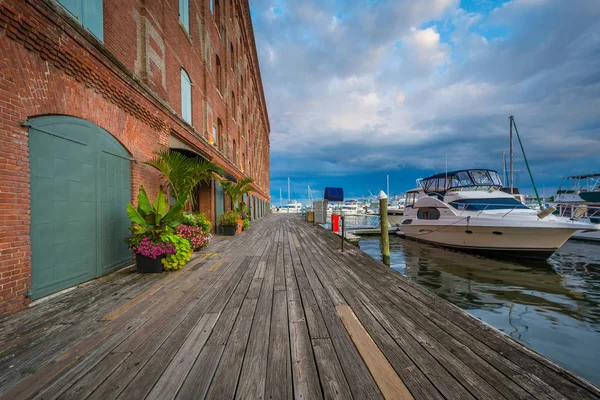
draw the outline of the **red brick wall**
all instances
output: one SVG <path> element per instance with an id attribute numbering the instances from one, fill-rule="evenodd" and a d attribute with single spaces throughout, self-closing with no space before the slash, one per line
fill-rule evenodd
<path id="1" fill-rule="evenodd" d="M 206 38 L 210 36 L 215 54 L 219 54 L 230 89 L 234 91 L 239 105 L 248 121 L 249 137 L 268 137 L 268 121 L 258 72 L 247 2 L 243 1 L 230 9 L 230 1 L 220 0 L 227 26 L 225 36 L 234 29 L 233 24 L 240 18 L 243 29 L 237 54 L 245 54 L 249 60 L 246 72 L 232 73 L 226 47 L 222 46 L 206 0 L 190 0 L 190 31 L 188 35 L 178 21 L 178 0 L 104 0 L 104 44 L 99 43 L 52 0 L 0 0 L 0 316 L 25 307 L 29 301 L 25 295 L 31 283 L 31 254 L 29 232 L 29 162 L 27 128 L 20 124 L 35 116 L 58 114 L 74 116 L 93 122 L 115 136 L 137 161 L 142 161 L 150 157 L 154 151 L 168 148 L 169 135 L 174 135 L 193 149 L 213 159 L 229 173 L 239 178 L 251 173 L 241 170 L 237 160 L 229 160 L 207 140 L 213 118 L 204 109 L 209 106 L 216 122 L 217 115 L 223 122 L 225 133 L 230 132 L 229 145 L 235 139 L 241 148 L 245 143 L 239 132 L 240 117 L 234 122 L 227 104 L 228 96 L 224 93 L 223 99 L 216 93 L 214 68 L 206 68 Z M 152 196 L 156 193 L 159 179 L 156 172 L 135 161 L 132 165 L 132 198 L 136 196 L 138 187 L 143 184 Z M 181 119 L 180 70 L 183 66 L 193 82 L 192 96 L 193 100 L 192 127 Z M 200 206 L 214 219 L 214 188 L 210 186 L 203 193 Z M 268 198 L 268 172 L 261 177 L 252 175 L 257 183 L 256 197 Z M 247 97 L 254 93 L 247 108 L 243 106 L 239 77 L 244 79 Z M 268 158 L 253 168 L 268 171 Z M 268 153 L 268 147 L 263 146 L 262 153 Z"/>

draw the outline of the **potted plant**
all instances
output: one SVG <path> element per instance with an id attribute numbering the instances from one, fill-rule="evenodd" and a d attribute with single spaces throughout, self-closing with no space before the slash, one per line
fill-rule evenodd
<path id="1" fill-rule="evenodd" d="M 193 194 L 194 189 L 198 184 L 209 181 L 215 176 L 224 176 L 224 171 L 213 162 L 199 157 L 190 157 L 177 151 L 172 150 L 156 152 L 153 158 L 142 163 L 154 168 L 162 174 L 173 195 L 177 201 L 183 198 L 187 198 L 192 207 L 196 206 L 198 200 Z"/>
<path id="2" fill-rule="evenodd" d="M 182 198 L 169 209 L 167 195 L 165 191 L 160 186 L 155 202 L 151 203 L 142 185 L 138 194 L 138 208 L 129 203 L 127 207 L 127 213 L 132 223 L 130 230 L 133 235 L 125 240 L 129 248 L 135 253 L 138 272 L 163 272 L 162 260 L 164 256 L 172 255 L 177 252 L 177 247 L 163 236 L 174 232 L 174 228 L 181 223 L 181 211 L 186 198 Z"/>
<path id="3" fill-rule="evenodd" d="M 225 235 L 235 235 L 237 231 L 240 218 L 240 216 L 238 212 L 232 210 L 227 212 L 222 215 L 220 219 L 220 223 L 221 233 Z"/>
<path id="4" fill-rule="evenodd" d="M 246 219 L 246 207 L 244 202 L 240 203 L 239 200 L 243 195 L 248 193 L 252 191 L 253 180 L 249 178 L 245 178 L 236 183 L 230 181 L 224 180 L 219 180 L 220 184 L 223 188 L 224 192 L 228 194 L 231 199 L 232 203 L 232 208 L 240 214 L 240 219 L 239 217 L 238 224 L 237 233 L 241 233 L 243 226 L 243 220 Z"/>
<path id="5" fill-rule="evenodd" d="M 136 257 L 137 273 L 161 273 L 163 270 L 163 265 L 162 261 L 165 256 L 176 253 L 176 248 L 173 244 L 159 240 L 155 240 L 147 235 L 135 235 L 126 239 L 129 249 L 133 251 Z"/>

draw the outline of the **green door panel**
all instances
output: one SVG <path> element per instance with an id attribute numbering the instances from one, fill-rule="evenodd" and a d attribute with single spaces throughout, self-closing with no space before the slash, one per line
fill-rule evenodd
<path id="1" fill-rule="evenodd" d="M 129 156 L 125 149 L 108 133 L 90 122 L 75 118 L 62 116 L 52 116 L 29 120 L 30 179 L 31 207 L 32 281 L 30 294 L 32 298 L 39 298 L 94 278 L 128 263 L 132 259 L 123 241 L 127 233 L 128 222 L 124 208 L 131 198 Z"/>
<path id="2" fill-rule="evenodd" d="M 216 181 L 214 182 L 215 186 L 215 231 L 219 234 L 219 223 L 221 215 L 224 214 L 224 195 L 223 188 Z"/>

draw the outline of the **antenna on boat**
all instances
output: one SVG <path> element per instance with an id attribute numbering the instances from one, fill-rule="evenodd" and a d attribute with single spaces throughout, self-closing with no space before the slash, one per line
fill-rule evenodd
<path id="1" fill-rule="evenodd" d="M 448 165 L 447 154 L 445 154 L 445 176 L 446 186 L 447 184 L 448 169 Z"/>
<path id="2" fill-rule="evenodd" d="M 536 196 L 541 212 L 537 215 L 540 219 L 545 217 L 550 214 L 545 212 L 553 208 L 553 207 L 548 208 L 550 209 L 544 210 L 544 209 L 541 201 L 539 195 L 533 176 L 531 172 L 525 152 L 514 119 L 514 116 L 510 115 L 511 127 L 511 160 L 512 158 L 512 126 L 514 126 L 517 137 L 524 159 Z M 512 164 L 511 166 L 511 176 L 512 174 Z M 512 189 L 512 181 L 511 183 L 511 191 Z"/>
<path id="3" fill-rule="evenodd" d="M 389 193 L 389 175 L 386 175 L 386 187 L 388 195 L 389 195 L 390 191 Z"/>
<path id="4" fill-rule="evenodd" d="M 514 185 L 513 168 L 513 133 L 512 129 L 514 121 L 514 116 L 510 115 L 509 118 L 510 143 L 510 185 L 511 195 L 514 195 L 514 191 L 513 189 Z"/>
<path id="5" fill-rule="evenodd" d="M 503 170 L 504 184 L 506 185 L 508 182 L 507 171 L 508 173 L 506 162 L 506 153 L 507 152 L 503 151 Z"/>
<path id="6" fill-rule="evenodd" d="M 290 179 L 288 176 L 288 205 L 291 201 L 290 194 Z"/>

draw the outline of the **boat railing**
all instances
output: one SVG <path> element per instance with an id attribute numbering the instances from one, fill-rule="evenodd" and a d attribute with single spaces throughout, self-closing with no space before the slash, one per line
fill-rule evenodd
<path id="1" fill-rule="evenodd" d="M 563 217 L 574 219 L 598 219 L 599 222 L 594 223 L 600 223 L 600 206 L 592 206 L 582 203 L 555 203 L 554 205 L 557 209 L 556 214 L 557 214 Z"/>
<path id="2" fill-rule="evenodd" d="M 451 203 L 462 204 L 466 207 L 462 210 L 458 208 L 453 206 L 454 209 L 460 211 L 459 216 L 461 216 L 467 211 L 474 212 L 479 211 L 476 216 L 479 217 L 484 211 L 489 211 L 492 206 L 496 207 L 499 205 L 496 203 L 492 203 L 488 204 L 482 203 L 476 203 L 477 207 L 484 207 L 480 210 L 469 209 L 469 206 L 473 207 L 473 204 L 469 203 L 462 203 L 459 201 L 454 201 Z M 509 210 L 504 214 L 502 215 L 501 219 L 505 218 L 508 215 L 515 210 L 520 209 L 524 209 L 521 205 L 517 205 L 513 207 L 500 208 L 500 209 L 496 208 L 495 211 L 500 211 Z"/>

